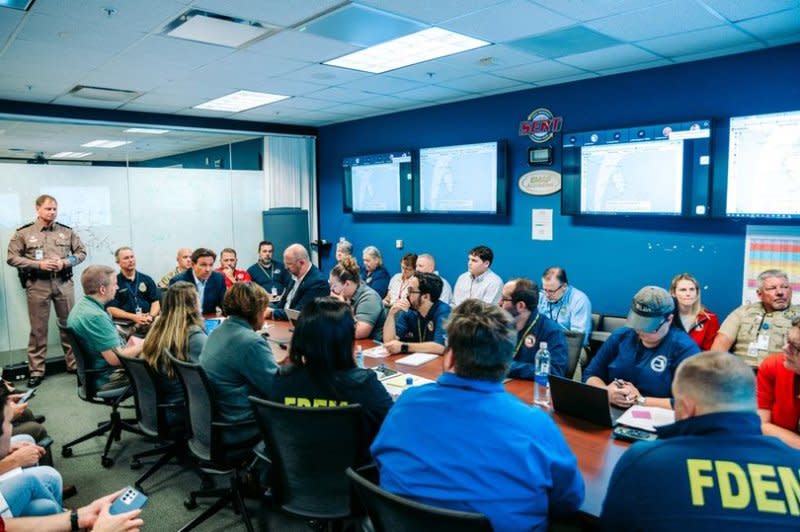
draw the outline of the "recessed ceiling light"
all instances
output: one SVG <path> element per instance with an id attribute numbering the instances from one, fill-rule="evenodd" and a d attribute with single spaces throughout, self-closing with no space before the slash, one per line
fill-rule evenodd
<path id="1" fill-rule="evenodd" d="M 66 151 L 64 152 L 60 152 L 52 155 L 51 158 L 65 159 L 66 158 L 83 158 L 88 156 L 92 154 L 92 152 L 74 152 Z"/>
<path id="2" fill-rule="evenodd" d="M 163 33 L 167 36 L 234 48 L 239 48 L 257 39 L 264 38 L 278 29 L 266 26 L 258 22 L 244 20 L 194 9 L 185 13 L 167 25 Z"/>
<path id="3" fill-rule="evenodd" d="M 82 147 L 103 148 L 115 148 L 121 146 L 132 143 L 129 141 L 123 141 L 107 140 L 99 139 L 81 145 Z"/>
<path id="4" fill-rule="evenodd" d="M 127 133 L 144 134 L 158 135 L 165 134 L 169 132 L 169 130 L 162 129 L 142 128 L 130 128 L 123 131 Z"/>
<path id="5" fill-rule="evenodd" d="M 238 112 L 272 103 L 289 98 L 288 96 L 241 90 L 219 98 L 194 106 L 194 108 L 199 109 L 233 112 Z"/>
<path id="6" fill-rule="evenodd" d="M 324 64 L 373 73 L 380 73 L 450 55 L 461 52 L 486 46 L 492 43 L 434 27 L 389 41 L 325 62 Z"/>

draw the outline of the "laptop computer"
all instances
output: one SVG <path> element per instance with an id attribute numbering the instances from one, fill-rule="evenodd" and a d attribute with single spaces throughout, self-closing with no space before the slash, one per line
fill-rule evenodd
<path id="1" fill-rule="evenodd" d="M 553 408 L 556 412 L 591 422 L 604 427 L 611 428 L 615 426 L 617 418 L 624 412 L 610 407 L 606 390 L 566 378 L 550 375 L 549 377 L 551 396 Z"/>

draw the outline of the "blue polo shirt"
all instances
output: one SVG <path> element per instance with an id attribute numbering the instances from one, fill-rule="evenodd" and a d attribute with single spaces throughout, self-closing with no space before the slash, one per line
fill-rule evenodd
<path id="1" fill-rule="evenodd" d="M 551 359 L 550 374 L 562 377 L 565 376 L 568 360 L 568 349 L 562 328 L 554 321 L 539 313 L 533 312 L 522 329 L 518 331 L 514 357 L 512 361 L 508 376 L 514 378 L 533 380 L 535 376 L 535 356 L 538 351 L 542 341 L 547 343 Z"/>
<path id="2" fill-rule="evenodd" d="M 130 313 L 136 313 L 137 306 L 144 313 L 149 313 L 152 303 L 160 300 L 161 294 L 153 279 L 149 276 L 143 273 L 136 271 L 133 279 L 129 279 L 121 272 L 117 274 L 118 289 L 114 299 L 106 304 L 106 308 L 112 307 L 117 308 Z"/>
<path id="3" fill-rule="evenodd" d="M 627 327 L 622 327 L 611 334 L 583 373 L 584 382 L 590 377 L 595 376 L 608 383 L 617 378 L 630 382 L 645 396 L 664 398 L 671 397 L 671 384 L 678 365 L 686 358 L 700 352 L 699 346 L 684 332 L 674 328 L 668 329 L 668 333 L 655 348 L 648 348 L 643 345 L 635 330 Z"/>
<path id="4" fill-rule="evenodd" d="M 436 383 L 407 389 L 391 409 L 371 447 L 371 452 L 380 470 L 380 486 L 389 491 L 433 506 L 486 514 L 495 531 L 547 530 L 549 513 L 571 512 L 577 510 L 584 498 L 584 484 L 574 456 L 558 428 L 543 410 L 530 407 L 505 391 L 502 383 L 462 378 L 452 373 L 443 373 Z"/>
<path id="5" fill-rule="evenodd" d="M 417 310 L 412 309 L 398 314 L 395 319 L 395 329 L 396 335 L 401 341 L 418 343 L 432 341 L 441 345 L 446 345 L 446 337 L 444 327 L 444 322 L 449 316 L 452 309 L 449 305 L 441 301 L 436 301 L 424 318 Z"/>

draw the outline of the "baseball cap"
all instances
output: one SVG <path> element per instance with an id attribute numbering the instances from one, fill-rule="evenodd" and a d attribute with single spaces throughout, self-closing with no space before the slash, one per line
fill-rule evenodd
<path id="1" fill-rule="evenodd" d="M 673 312 L 674 308 L 674 301 L 671 295 L 663 288 L 656 286 L 646 286 L 637 292 L 633 299 L 630 312 L 627 317 L 626 325 L 631 328 L 647 333 L 654 332 L 664 323 L 665 318 Z"/>

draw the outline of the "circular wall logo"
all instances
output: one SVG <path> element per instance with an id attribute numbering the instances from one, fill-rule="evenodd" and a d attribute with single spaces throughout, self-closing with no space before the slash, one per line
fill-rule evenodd
<path id="1" fill-rule="evenodd" d="M 520 122 L 519 131 L 519 135 L 527 135 L 534 143 L 543 143 L 548 141 L 553 138 L 555 133 L 560 131 L 563 123 L 563 118 L 554 116 L 550 110 L 545 108 L 537 108 L 529 114 L 526 121 Z"/>

